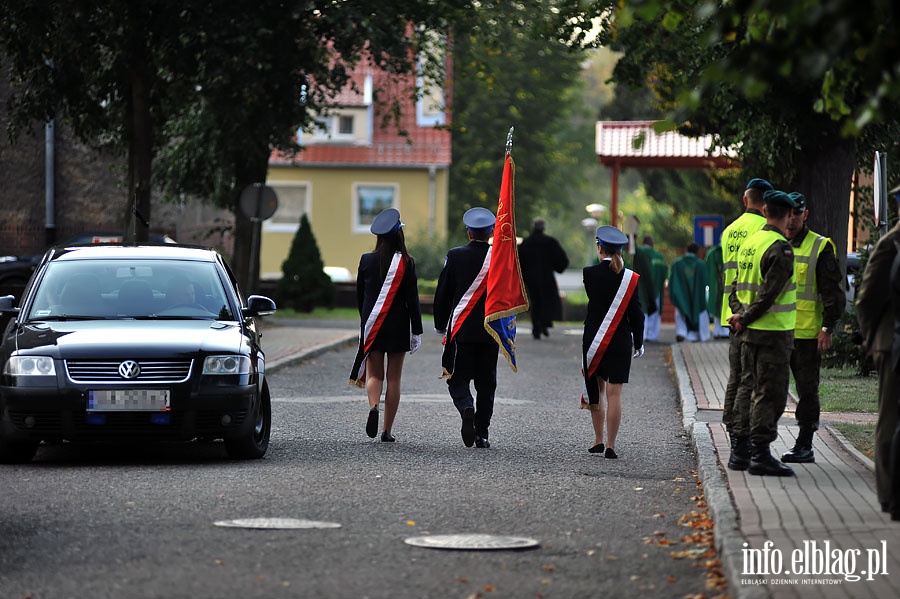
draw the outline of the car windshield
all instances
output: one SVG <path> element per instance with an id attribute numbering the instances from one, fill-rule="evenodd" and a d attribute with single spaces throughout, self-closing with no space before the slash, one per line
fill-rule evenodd
<path id="1" fill-rule="evenodd" d="M 29 320 L 106 319 L 134 318 L 234 320 L 234 316 L 214 263 L 209 262 L 141 259 L 120 260 L 98 259 L 94 260 L 61 260 L 47 265 L 46 272 L 40 281 L 28 316 Z"/>

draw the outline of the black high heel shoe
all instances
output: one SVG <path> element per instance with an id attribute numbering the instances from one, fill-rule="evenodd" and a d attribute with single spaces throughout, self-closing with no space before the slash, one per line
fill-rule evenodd
<path id="1" fill-rule="evenodd" d="M 378 407 L 376 406 L 370 409 L 367 419 L 366 428 L 366 432 L 367 436 L 371 438 L 375 438 L 377 434 L 378 422 L 379 414 Z"/>

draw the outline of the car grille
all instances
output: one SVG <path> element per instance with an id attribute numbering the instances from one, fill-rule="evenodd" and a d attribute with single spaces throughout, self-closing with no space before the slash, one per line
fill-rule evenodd
<path id="1" fill-rule="evenodd" d="M 140 373 L 138 377 L 133 379 L 125 379 L 119 373 L 119 367 L 123 360 L 115 361 L 66 361 L 66 367 L 68 376 L 71 381 L 82 383 L 107 383 L 111 382 L 120 383 L 124 382 L 133 383 L 178 383 L 187 380 L 190 376 L 193 360 L 166 361 L 143 360 L 137 360 L 140 367 Z"/>

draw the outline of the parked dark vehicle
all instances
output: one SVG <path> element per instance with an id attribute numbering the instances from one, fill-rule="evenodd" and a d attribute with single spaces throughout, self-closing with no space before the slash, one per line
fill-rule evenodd
<path id="1" fill-rule="evenodd" d="M 0 295 L 11 294 L 20 297 L 35 268 L 40 260 L 40 255 L 26 255 L 24 256 L 0 256 Z"/>
<path id="2" fill-rule="evenodd" d="M 0 342 L 0 463 L 30 462 L 42 441 L 179 441 L 223 439 L 228 456 L 238 459 L 262 459 L 268 448 L 271 425 L 271 404 L 256 317 L 274 313 L 275 303 L 265 296 L 250 296 L 245 303 L 230 269 L 216 250 L 184 245 L 142 245 L 102 244 L 51 248 L 43 257 L 18 307 L 12 295 L 0 299 L 0 314 L 11 317 Z"/>
<path id="3" fill-rule="evenodd" d="M 10 294 L 20 298 L 27 283 L 41 258 L 43 254 L 27 254 L 15 256 L 17 255 L 0 256 L 0 296 Z M 86 232 L 76 235 L 54 245 L 69 245 L 93 243 L 121 243 L 125 237 L 120 233 L 104 231 Z M 174 239 L 165 234 L 151 233 L 148 240 L 153 243 L 177 243 Z"/>

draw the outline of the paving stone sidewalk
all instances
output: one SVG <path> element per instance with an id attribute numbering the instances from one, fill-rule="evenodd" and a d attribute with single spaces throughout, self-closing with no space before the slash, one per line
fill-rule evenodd
<path id="1" fill-rule="evenodd" d="M 900 589 L 900 522 L 892 522 L 888 514 L 882 513 L 876 497 L 873 464 L 826 424 L 814 438 L 815 464 L 792 464 L 797 476 L 788 478 L 756 476 L 726 468 L 731 449 L 720 418 L 728 371 L 728 341 L 672 344 L 672 358 L 682 400 L 685 428 L 692 433 L 702 479 L 716 527 L 717 546 L 735 597 L 744 598 L 756 597 L 789 598 L 816 597 L 826 598 L 899 597 Z M 771 447 L 777 456 L 793 446 L 798 430 L 791 410 L 780 421 L 779 438 Z"/>

